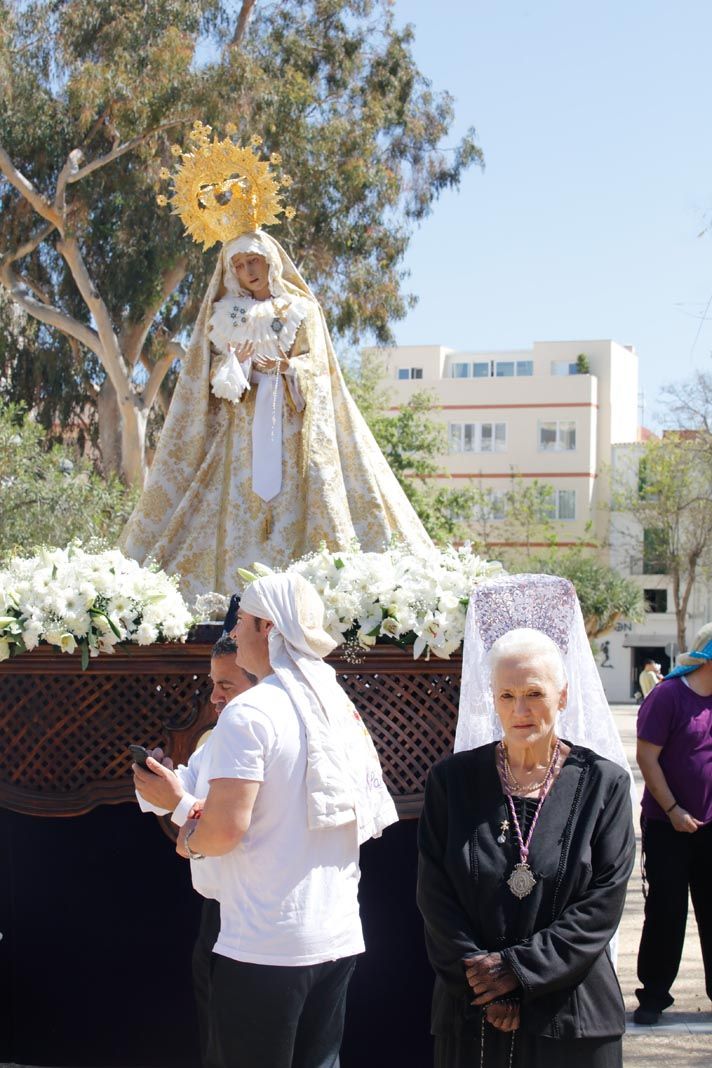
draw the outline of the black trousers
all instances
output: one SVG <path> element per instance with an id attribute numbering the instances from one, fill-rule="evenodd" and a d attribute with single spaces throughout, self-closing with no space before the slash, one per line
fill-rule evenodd
<path id="1" fill-rule="evenodd" d="M 620 1037 L 559 1040 L 532 1035 L 519 1031 L 515 1032 L 512 1046 L 512 1033 L 504 1033 L 485 1024 L 484 1045 L 481 1038 L 455 1034 L 435 1036 L 434 1068 L 509 1068 L 511 1062 L 512 1068 L 622 1068 L 622 1041 Z"/>
<path id="2" fill-rule="evenodd" d="M 199 930 L 192 957 L 192 968 L 194 992 L 198 1020 L 201 1060 L 202 1068 L 221 1068 L 211 1045 L 211 981 L 212 951 L 220 931 L 220 909 L 218 901 L 205 898 L 203 903 Z"/>
<path id="3" fill-rule="evenodd" d="M 674 1002 L 670 991 L 678 972 L 683 949 L 688 909 L 688 888 L 693 903 L 699 931 L 704 966 L 707 996 L 712 998 L 712 823 L 692 834 L 676 832 L 668 821 L 646 820 L 643 827 L 643 844 L 648 891 L 645 907 L 645 917 L 638 957 L 638 977 L 642 985 L 636 992 L 642 1007 L 660 1012 Z"/>
<path id="4" fill-rule="evenodd" d="M 347 988 L 356 963 L 354 956 L 310 966 L 282 967 L 239 962 L 213 953 L 211 992 L 214 1037 L 221 1068 L 338 1068 L 340 1047 L 343 1034 Z"/>

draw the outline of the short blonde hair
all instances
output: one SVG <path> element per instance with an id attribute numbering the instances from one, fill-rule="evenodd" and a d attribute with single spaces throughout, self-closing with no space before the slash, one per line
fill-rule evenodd
<path id="1" fill-rule="evenodd" d="M 552 639 L 543 632 L 533 628 L 517 628 L 507 632 L 495 641 L 490 649 L 488 659 L 492 678 L 501 659 L 519 657 L 534 658 L 547 662 L 552 668 L 558 689 L 562 690 L 567 684 L 567 675 L 560 649 Z"/>

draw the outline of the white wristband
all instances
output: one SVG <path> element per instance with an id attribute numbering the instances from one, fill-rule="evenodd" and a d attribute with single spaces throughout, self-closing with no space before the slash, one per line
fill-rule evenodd
<path id="1" fill-rule="evenodd" d="M 182 797 L 171 816 L 171 821 L 176 825 L 180 827 L 184 825 L 188 818 L 191 810 L 197 799 L 192 795 L 186 792 Z"/>

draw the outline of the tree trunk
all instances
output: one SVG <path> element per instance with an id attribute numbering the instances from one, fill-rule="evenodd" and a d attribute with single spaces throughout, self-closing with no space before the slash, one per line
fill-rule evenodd
<path id="1" fill-rule="evenodd" d="M 147 468 L 145 453 L 145 444 L 148 416 L 148 412 L 138 407 L 128 398 L 121 404 L 112 383 L 107 376 L 96 399 L 99 425 L 99 438 L 104 474 L 117 474 L 129 485 L 143 487 Z"/>
<path id="2" fill-rule="evenodd" d="M 121 473 L 124 480 L 127 484 L 143 488 L 146 472 L 145 444 L 148 416 L 148 412 L 128 401 L 121 405 L 121 450 L 122 462 Z"/>
<path id="3" fill-rule="evenodd" d="M 678 629 L 678 641 L 680 651 L 684 651 L 687 647 L 686 630 L 686 620 L 689 601 L 696 579 L 697 563 L 698 555 L 691 555 L 688 560 L 689 568 L 683 593 L 680 602 L 680 607 L 677 621 Z"/>
<path id="4" fill-rule="evenodd" d="M 687 597 L 681 595 L 681 577 L 678 570 L 674 569 L 671 576 L 672 580 L 672 588 L 676 619 L 677 639 L 679 652 L 686 650 L 686 621 Z"/>
<path id="5" fill-rule="evenodd" d="M 122 421 L 116 391 L 107 375 L 100 389 L 97 398 L 97 412 L 99 436 L 99 446 L 101 454 L 102 467 L 105 477 L 111 474 L 120 475 L 122 470 L 121 426 Z"/>

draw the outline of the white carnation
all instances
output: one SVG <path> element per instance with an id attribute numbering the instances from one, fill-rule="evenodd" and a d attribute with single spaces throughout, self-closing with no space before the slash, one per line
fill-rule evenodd
<path id="1" fill-rule="evenodd" d="M 136 630 L 135 634 L 136 640 L 139 645 L 150 645 L 157 641 L 158 635 L 158 630 L 154 625 L 147 623 L 142 623 Z"/>
<path id="2" fill-rule="evenodd" d="M 42 631 L 42 625 L 39 621 L 33 620 L 23 629 L 22 636 L 25 646 L 28 651 L 33 649 L 38 645 Z"/>

